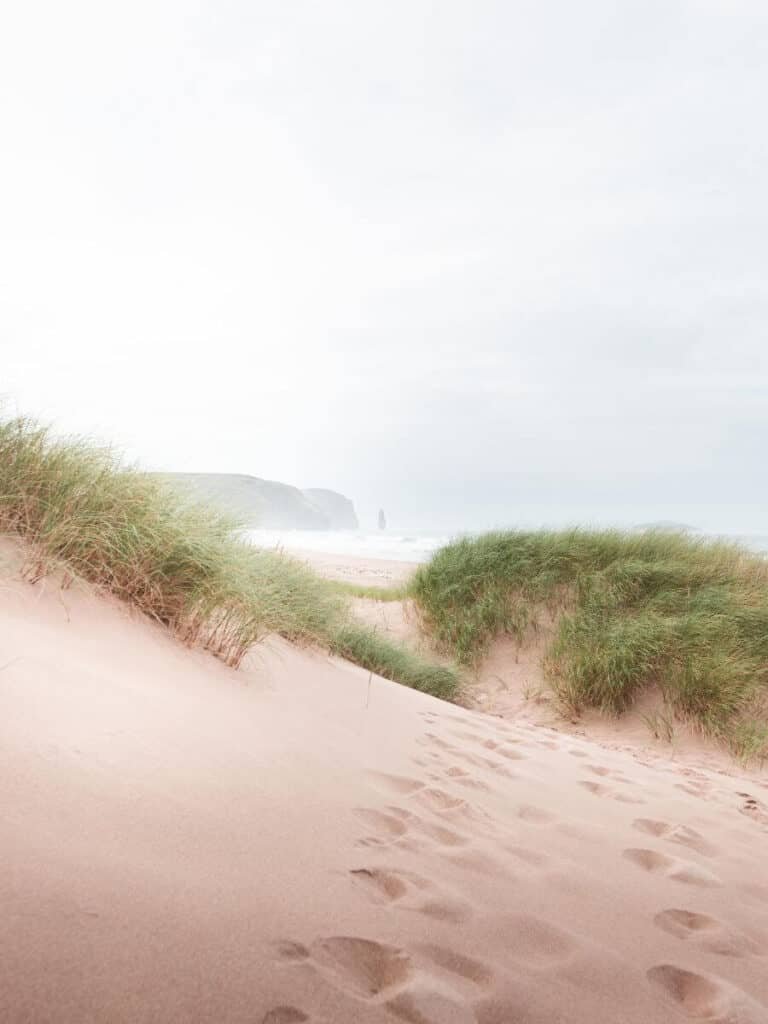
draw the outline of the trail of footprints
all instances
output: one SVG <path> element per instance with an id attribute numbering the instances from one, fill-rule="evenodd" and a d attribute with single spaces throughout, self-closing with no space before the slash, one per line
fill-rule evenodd
<path id="1" fill-rule="evenodd" d="M 510 743 L 457 730 L 457 739 L 476 741 L 477 754 L 429 732 L 424 738 L 428 756 L 419 765 L 426 768 L 429 781 L 383 773 L 369 773 L 374 787 L 395 802 L 380 807 L 360 807 L 354 812 L 367 831 L 358 841 L 358 847 L 384 852 L 389 848 L 437 853 L 448 857 L 458 867 L 484 873 L 502 873 L 503 866 L 480 850 L 470 849 L 476 834 L 493 832 L 487 816 L 467 799 L 441 788 L 440 781 L 472 791 L 488 791 L 492 785 L 478 776 L 477 770 L 505 780 L 516 777 L 508 765 L 527 757 Z M 472 1007 L 494 980 L 490 967 L 453 949 L 435 944 L 422 944 L 408 951 L 360 936 L 334 936 L 317 940 L 310 948 L 290 941 L 279 944 L 275 957 L 280 964 L 311 969 L 347 996 L 385 1007 L 393 1018 L 418 1024 L 475 1024 L 479 1020 Z M 351 882 L 365 899 L 455 925 L 468 921 L 474 912 L 468 900 L 416 873 L 391 866 L 362 865 L 349 871 Z M 520 916 L 507 920 L 515 955 L 528 964 L 550 963 L 569 956 L 575 944 L 571 938 L 538 918 Z M 522 870 L 540 870 L 548 858 L 523 846 L 509 845 L 503 849 Z M 299 1008 L 277 1007 L 265 1019 L 265 1024 L 287 1024 L 310 1019 Z M 551 823 L 554 817 L 539 807 L 523 805 L 518 808 L 518 819 L 534 826 Z"/>
<path id="2" fill-rule="evenodd" d="M 319 939 L 309 946 L 290 941 L 279 943 L 273 951 L 277 965 L 312 970 L 342 995 L 376 1006 L 382 1006 L 393 1016 L 415 1024 L 477 1024 L 479 1019 L 473 1007 L 488 993 L 496 978 L 493 969 L 480 960 L 439 944 L 421 943 L 408 950 L 359 936 L 333 936 Z M 510 959 L 518 964 L 540 969 L 550 967 L 569 958 L 578 946 L 573 937 L 535 917 L 519 914 L 504 922 L 510 937 Z M 297 1007 L 281 1006 L 269 1011 L 263 1024 L 289 1024 L 310 1019 Z"/>
<path id="3" fill-rule="evenodd" d="M 280 943 L 274 951 L 277 963 L 292 966 L 299 964 L 316 972 L 328 983 L 346 996 L 375 1005 L 382 1005 L 395 1017 L 418 1024 L 455 1021 L 472 1023 L 477 1019 L 469 1004 L 493 982 L 493 973 L 480 961 L 437 944 L 421 944 L 411 951 L 358 936 L 333 936 L 319 939 L 309 947 L 291 942 Z M 287 1024 L 310 1019 L 299 1008 L 285 1006 L 269 1011 L 263 1024 Z"/>
<path id="4" fill-rule="evenodd" d="M 469 848 L 478 830 L 493 834 L 493 825 L 473 803 L 441 788 L 441 780 L 473 792 L 491 791 L 494 779 L 516 779 L 514 764 L 528 758 L 515 728 L 500 723 L 498 740 L 468 729 L 465 720 L 453 717 L 460 725 L 452 735 L 475 746 L 469 750 L 429 731 L 423 735 L 426 757 L 414 759 L 432 784 L 404 776 L 370 772 L 373 785 L 388 796 L 408 803 L 407 807 L 392 802 L 383 809 L 362 807 L 355 810 L 367 833 L 358 840 L 359 847 L 383 850 L 390 847 L 439 853 L 465 869 L 503 874 L 505 867 L 483 852 Z M 275 952 L 278 963 L 312 969 L 347 996 L 384 1006 L 392 1017 L 413 1024 L 475 1024 L 487 1021 L 471 1008 L 495 978 L 490 966 L 442 945 L 422 944 L 408 951 L 361 936 L 334 936 L 319 939 L 309 947 L 290 941 L 279 944 Z M 690 1018 L 742 1024 L 766 1024 L 766 1009 L 734 986 L 717 977 L 663 963 L 648 970 L 647 980 L 660 996 Z M 389 866 L 359 866 L 349 872 L 351 882 L 365 899 L 456 925 L 469 921 L 474 911 L 468 901 L 416 873 Z M 768 938 L 743 932 L 698 911 L 673 906 L 656 914 L 652 922 L 658 929 L 693 947 L 723 957 L 768 956 Z M 568 958 L 577 947 L 576 939 L 537 917 L 520 915 L 510 922 L 510 959 L 529 966 L 554 964 Z M 688 887 L 713 888 L 723 884 L 718 875 L 698 863 L 642 846 L 624 849 L 621 856 L 642 871 L 659 874 Z M 650 818 L 636 818 L 631 825 L 638 833 L 687 849 L 707 859 L 720 851 L 695 829 Z M 596 778 L 577 779 L 579 785 L 594 795 L 631 805 L 646 801 L 623 790 L 632 783 L 620 773 L 600 765 L 583 764 L 583 770 Z M 498 846 L 517 867 L 536 871 L 547 867 L 547 855 L 502 841 Z M 262 1024 L 299 1024 L 319 1020 L 288 1004 L 270 1009 Z M 531 826 L 556 824 L 556 818 L 540 806 L 520 805 L 516 817 Z M 747 794 L 738 794 L 745 799 L 741 811 L 763 824 L 764 805 Z M 691 772 L 692 780 L 677 787 L 703 797 L 712 785 Z M 528 744 L 559 750 L 557 741 L 526 736 Z M 575 746 L 568 751 L 574 758 L 587 759 L 590 755 Z M 439 721 L 435 713 L 423 714 L 428 726 Z M 556 826 L 566 832 L 566 822 Z"/>
<path id="5" fill-rule="evenodd" d="M 690 1018 L 718 1021 L 722 1024 L 759 1024 L 768 1018 L 765 1008 L 735 986 L 714 975 L 695 972 L 673 964 L 662 964 L 647 970 L 647 977 L 650 983 Z M 653 920 L 656 927 L 695 948 L 720 956 L 734 958 L 768 955 L 768 940 L 765 935 L 749 934 L 732 927 L 707 914 L 685 908 L 676 907 L 658 911 Z M 677 882 L 697 887 L 715 887 L 723 884 L 713 872 L 696 863 L 643 848 L 630 848 L 623 851 L 624 857 L 645 871 L 659 872 Z M 632 825 L 638 832 L 691 849 L 702 857 L 713 858 L 720 851 L 693 828 L 653 819 L 637 818 Z"/>

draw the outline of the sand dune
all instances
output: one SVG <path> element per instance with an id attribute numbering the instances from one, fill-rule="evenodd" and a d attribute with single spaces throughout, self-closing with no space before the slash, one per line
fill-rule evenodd
<path id="1" fill-rule="evenodd" d="M 768 786 L 757 774 L 725 774 L 659 759 L 644 763 L 631 754 L 524 722 L 505 721 L 438 702 L 341 662 L 273 640 L 258 649 L 240 673 L 178 646 L 161 631 L 106 600 L 46 583 L 35 587 L 8 580 L 0 591 L 0 900 L 0 1020 L 14 1024 L 202 1022 L 244 1024 L 407 1022 L 411 1024 L 647 1024 L 693 1020 L 762 1024 L 768 1020 Z"/>
<path id="2" fill-rule="evenodd" d="M 540 626 L 536 634 L 521 645 L 511 637 L 497 638 L 476 669 L 465 669 L 459 701 L 464 707 L 520 724 L 524 722 L 554 729 L 560 733 L 592 739 L 604 747 L 628 751 L 644 759 L 676 760 L 691 767 L 730 773 L 736 770 L 733 758 L 723 746 L 704 736 L 692 724 L 671 718 L 660 693 L 650 691 L 638 696 L 635 707 L 618 718 L 606 718 L 593 709 L 585 709 L 577 719 L 565 719 L 557 707 L 543 671 L 543 656 L 552 636 L 545 627 Z M 384 602 L 368 598 L 353 598 L 352 606 L 355 617 L 378 633 L 417 652 L 427 660 L 447 663 L 419 628 L 418 616 L 410 600 Z M 339 558 L 336 565 L 326 563 L 326 571 L 331 578 L 344 579 L 345 565 Z M 655 719 L 656 733 L 651 730 Z"/>

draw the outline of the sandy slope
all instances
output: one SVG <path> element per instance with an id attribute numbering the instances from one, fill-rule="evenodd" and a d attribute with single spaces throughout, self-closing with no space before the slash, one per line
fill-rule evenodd
<path id="1" fill-rule="evenodd" d="M 0 590 L 0 1020 L 13 1024 L 196 1022 L 258 1024 L 405 1022 L 416 1024 L 644 1024 L 693 1020 L 764 1024 L 768 1018 L 768 790 L 763 783 L 667 763 L 643 764 L 627 754 L 529 724 L 504 722 L 442 703 L 323 656 L 270 641 L 239 674 L 175 644 L 158 629 L 95 597 L 9 581 Z"/>
<path id="2" fill-rule="evenodd" d="M 665 714 L 660 694 L 649 693 L 641 696 L 633 709 L 617 719 L 607 719 L 596 712 L 586 711 L 576 720 L 565 720 L 556 706 L 551 689 L 544 676 L 542 661 L 550 637 L 543 631 L 520 646 L 513 638 L 497 638 L 476 670 L 464 669 L 464 683 L 459 700 L 462 706 L 504 719 L 546 726 L 568 734 L 588 737 L 617 748 L 629 749 L 644 756 L 682 757 L 691 765 L 731 771 L 734 760 L 721 748 L 684 723 L 664 718 L 673 730 L 671 738 L 667 734 L 662 720 L 657 720 L 657 736 L 649 729 L 654 715 Z M 355 617 L 381 634 L 416 651 L 428 660 L 449 662 L 438 654 L 419 629 L 417 615 L 411 601 L 379 601 L 367 598 L 353 598 L 352 606 Z"/>

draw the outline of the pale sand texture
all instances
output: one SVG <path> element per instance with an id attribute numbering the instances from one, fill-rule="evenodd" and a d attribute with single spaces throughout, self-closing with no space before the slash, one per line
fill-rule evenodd
<path id="1" fill-rule="evenodd" d="M 650 1024 L 694 1020 L 762 1024 L 768 1021 L 768 794 L 765 782 L 667 763 L 640 764 L 632 755 L 526 723 L 507 722 L 442 703 L 332 659 L 273 640 L 260 647 L 240 673 L 177 645 L 159 629 L 94 596 L 8 580 L 0 589 L 0 1016 L 6 1024 L 170 1024 L 174 1022 L 261 1024 L 404 1022 L 431 1024 Z"/>
<path id="2" fill-rule="evenodd" d="M 419 563 L 342 554 L 334 554 L 297 549 L 287 553 L 307 563 L 320 575 L 330 579 L 367 586 L 377 586 L 384 587 L 397 586 L 405 582 L 418 567 Z"/>

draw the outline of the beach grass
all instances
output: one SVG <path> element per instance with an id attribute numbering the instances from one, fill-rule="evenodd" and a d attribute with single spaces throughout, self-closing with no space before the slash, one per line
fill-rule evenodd
<path id="1" fill-rule="evenodd" d="M 380 676 L 403 683 L 412 688 L 449 700 L 458 695 L 458 679 L 453 669 L 434 664 L 419 657 L 405 647 L 395 644 L 371 629 L 354 624 L 349 624 L 336 632 L 331 647 L 332 651 L 349 660 L 366 667 Z"/>
<path id="2" fill-rule="evenodd" d="M 464 665 L 478 664 L 496 636 L 509 635 L 522 642 L 545 622 L 554 626 L 543 657 L 543 670 L 561 706 L 571 714 L 592 706 L 608 714 L 619 714 L 632 707 L 641 691 L 657 685 L 672 714 L 727 742 L 740 756 L 768 757 L 768 560 L 735 544 L 697 538 L 686 533 L 651 530 L 639 532 L 569 530 L 532 532 L 514 531 L 489 533 L 478 538 L 458 540 L 437 552 L 414 576 L 410 589 L 423 624 L 439 648 Z"/>
<path id="3" fill-rule="evenodd" d="M 329 581 L 337 592 L 346 596 L 385 602 L 395 602 L 406 600 L 410 595 L 409 584 L 398 586 L 386 586 L 365 585 L 339 580 Z"/>
<path id="4" fill-rule="evenodd" d="M 266 634 L 276 633 L 292 641 L 319 644 L 377 672 L 382 668 L 388 678 L 448 697 L 454 691 L 447 678 L 458 679 L 450 670 L 437 668 L 431 678 L 424 661 L 351 623 L 346 595 L 298 561 L 278 552 L 257 549 L 242 538 L 237 522 L 177 490 L 157 476 L 125 465 L 116 453 L 81 439 L 59 439 L 32 420 L 18 417 L 0 422 L 0 533 L 22 540 L 25 553 L 24 574 L 32 581 L 56 571 L 66 578 L 79 578 L 119 598 L 160 623 L 186 644 L 205 648 L 231 666 L 238 667 L 247 651 Z"/>

